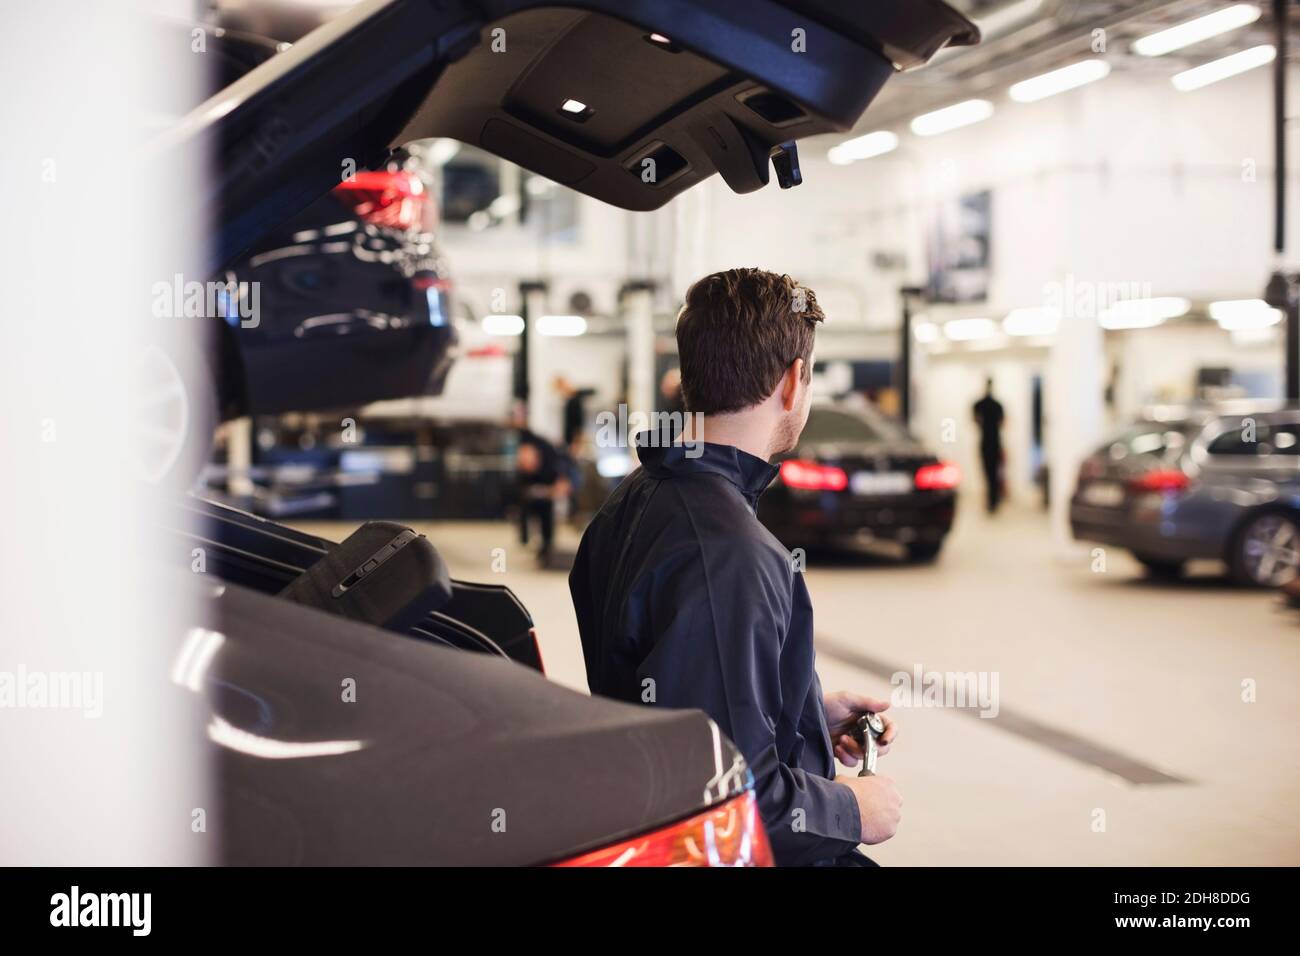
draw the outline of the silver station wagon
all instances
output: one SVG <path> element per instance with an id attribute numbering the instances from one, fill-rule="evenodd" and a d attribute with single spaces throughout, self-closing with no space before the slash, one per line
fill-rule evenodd
<path id="1" fill-rule="evenodd" d="M 1226 403 L 1218 405 L 1156 410 L 1124 429 L 1082 462 L 1069 514 L 1074 538 L 1128 549 L 1154 574 L 1176 576 L 1190 559 L 1222 559 L 1235 579 L 1245 584 L 1278 588 L 1300 573 L 1300 407 L 1275 403 Z"/>

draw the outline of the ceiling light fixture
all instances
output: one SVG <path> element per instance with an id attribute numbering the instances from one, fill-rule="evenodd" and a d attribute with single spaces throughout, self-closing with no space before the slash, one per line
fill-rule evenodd
<path id="1" fill-rule="evenodd" d="M 917 116 L 911 121 L 910 128 L 917 136 L 933 136 L 980 122 L 990 117 L 993 112 L 993 105 L 990 101 L 981 99 L 972 99 L 935 111 Z"/>
<path id="2" fill-rule="evenodd" d="M 1267 328 L 1280 322 L 1282 318 L 1282 312 L 1260 299 L 1249 299 L 1245 300 L 1226 300 L 1212 302 L 1209 307 L 1209 314 L 1223 329 L 1231 331 Z"/>
<path id="3" fill-rule="evenodd" d="M 502 336 L 517 336 L 522 334 L 525 324 L 523 318 L 518 315 L 493 314 L 482 317 L 481 328 L 487 335 Z"/>
<path id="4" fill-rule="evenodd" d="M 537 331 L 544 336 L 570 337 L 584 334 L 587 329 L 587 321 L 580 315 L 542 315 L 538 320 Z"/>
<path id="5" fill-rule="evenodd" d="M 1262 10 L 1254 4 L 1239 3 L 1141 38 L 1133 42 L 1132 49 L 1140 55 L 1151 57 L 1162 55 L 1247 25 L 1259 19 Z"/>
<path id="6" fill-rule="evenodd" d="M 1264 44 L 1218 59 L 1197 67 L 1175 74 L 1171 80 L 1174 87 L 1181 92 L 1192 91 L 1270 63 L 1275 59 L 1276 51 L 1272 45 Z"/>
<path id="7" fill-rule="evenodd" d="M 1049 335 L 1055 332 L 1059 325 L 1061 316 L 1059 310 L 1049 307 L 1016 308 L 1006 316 L 1002 323 L 1003 332 L 1013 336 L 1034 336 Z"/>
<path id="8" fill-rule="evenodd" d="M 987 318 L 970 318 L 968 319 L 956 319 L 950 320 L 943 325 L 943 332 L 950 341 L 974 341 L 990 337 L 996 332 L 997 328 L 994 322 Z"/>
<path id="9" fill-rule="evenodd" d="M 875 157 L 888 153 L 897 148 L 899 141 L 897 135 L 892 132 L 883 130 L 866 134 L 846 141 L 831 148 L 827 155 L 830 162 L 837 165 L 846 165 L 856 161 Z"/>
<path id="10" fill-rule="evenodd" d="M 1109 63 L 1100 59 L 1087 59 L 1014 84 L 1009 88 L 1009 95 L 1014 101 L 1024 103 L 1037 101 L 1102 79 L 1109 75 L 1111 68 Z"/>
<path id="11" fill-rule="evenodd" d="M 1158 297 L 1147 299 L 1132 299 L 1119 301 L 1100 312 L 1098 322 L 1103 329 L 1112 330 L 1124 330 L 1154 327 L 1169 319 L 1186 314 L 1190 308 L 1190 303 L 1187 299 L 1179 297 Z"/>

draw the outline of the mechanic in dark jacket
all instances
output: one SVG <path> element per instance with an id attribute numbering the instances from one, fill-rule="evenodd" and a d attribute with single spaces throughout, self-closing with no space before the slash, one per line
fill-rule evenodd
<path id="1" fill-rule="evenodd" d="M 845 692 L 824 697 L 814 667 L 812 610 L 808 591 L 792 557 L 755 517 L 756 500 L 778 471 L 767 459 L 794 447 L 807 418 L 815 323 L 824 318 L 811 291 L 773 273 L 743 268 L 709 276 L 691 286 L 677 324 L 683 391 L 690 420 L 678 444 L 656 448 L 657 431 L 643 433 L 637 449 L 641 466 L 616 489 L 584 534 L 570 579 L 592 693 L 658 706 L 701 708 L 738 745 L 752 768 L 761 812 L 778 864 L 869 864 L 857 844 L 884 842 L 897 830 L 901 800 L 889 777 L 835 776 L 835 758 L 855 767 L 862 750 L 848 732 L 863 711 L 883 711 L 889 703 Z M 893 740 L 897 727 L 886 717 L 882 754 Z"/>

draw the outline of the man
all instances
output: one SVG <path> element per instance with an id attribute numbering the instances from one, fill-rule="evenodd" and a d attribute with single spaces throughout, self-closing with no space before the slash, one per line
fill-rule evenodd
<path id="1" fill-rule="evenodd" d="M 551 562 L 555 522 L 555 500 L 568 496 L 568 483 L 564 477 L 561 457 L 551 443 L 526 427 L 526 417 L 521 409 L 515 409 L 514 422 L 518 435 L 515 459 L 520 511 L 520 539 L 523 546 L 529 545 L 531 520 L 535 518 L 539 524 L 540 538 L 537 562 L 544 567 Z"/>
<path id="2" fill-rule="evenodd" d="M 882 711 L 888 703 L 842 692 L 823 697 L 814 665 L 812 610 L 807 588 L 791 556 L 754 516 L 757 499 L 778 471 L 767 460 L 794 447 L 807 419 L 815 325 L 824 318 L 812 293 L 786 277 L 749 268 L 706 276 L 689 289 L 677 325 L 682 389 L 691 424 L 683 440 L 702 445 L 638 448 L 641 466 L 618 487 L 585 532 L 570 579 L 591 692 L 655 706 L 701 708 L 739 746 L 754 773 L 758 802 L 778 864 L 871 864 L 856 846 L 890 839 L 898 825 L 901 799 L 888 777 L 835 776 L 834 757 L 853 767 L 863 754 L 848 732 L 863 711 Z M 887 717 L 882 752 L 897 731 Z"/>
<path id="3" fill-rule="evenodd" d="M 984 395 L 973 407 L 974 418 L 980 430 L 980 457 L 986 485 L 986 506 L 989 514 L 994 514 L 1000 505 L 1002 493 L 1001 473 L 1003 457 L 1001 430 L 1004 419 L 1003 406 L 992 396 L 993 381 L 990 376 L 986 381 L 986 390 Z"/>
<path id="4" fill-rule="evenodd" d="M 577 388 L 563 375 L 556 375 L 551 385 L 563 401 L 562 420 L 562 431 L 564 444 L 575 458 L 580 452 L 586 424 L 585 402 L 596 392 L 591 388 Z"/>

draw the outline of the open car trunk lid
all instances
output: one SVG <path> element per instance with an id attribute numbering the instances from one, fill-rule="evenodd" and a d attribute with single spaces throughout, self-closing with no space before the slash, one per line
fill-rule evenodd
<path id="1" fill-rule="evenodd" d="M 797 153 L 786 145 L 809 135 L 850 129 L 896 68 L 916 67 L 944 45 L 976 42 L 977 28 L 940 0 L 881 0 L 846 12 L 819 0 L 566 0 L 367 0 L 324 24 L 196 108 L 154 145 L 158 162 L 203 162 L 214 156 L 216 173 L 203 200 L 217 237 L 206 261 L 188 264 L 193 272 L 216 270 L 353 171 L 373 166 L 393 147 L 417 138 L 448 136 L 470 143 L 595 198 L 630 210 L 652 210 L 717 171 L 737 193 L 765 186 L 772 161 L 783 187 L 799 182 Z"/>
<path id="2" fill-rule="evenodd" d="M 742 757 L 702 712 L 644 707 L 588 697 L 499 658 L 436 647 L 228 584 L 178 647 L 172 680 L 201 696 L 194 700 L 213 750 L 220 811 L 208 827 L 217 839 L 220 863 L 242 865 L 527 865 L 553 862 L 669 823 L 743 792 L 751 777 Z M 186 574 L 177 586 L 199 586 Z"/>

